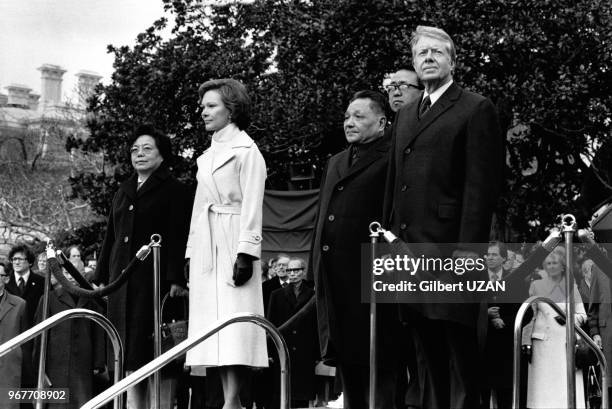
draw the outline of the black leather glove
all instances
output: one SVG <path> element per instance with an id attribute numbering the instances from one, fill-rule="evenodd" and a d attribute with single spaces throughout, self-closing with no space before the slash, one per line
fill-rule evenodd
<path id="1" fill-rule="evenodd" d="M 252 277 L 253 271 L 253 260 L 256 258 L 247 254 L 242 253 L 238 253 L 236 261 L 234 265 L 233 272 L 233 278 L 235 286 L 240 286 L 244 284 Z"/>
<path id="2" fill-rule="evenodd" d="M 522 345 L 521 348 L 521 354 L 527 359 L 529 363 L 531 363 L 532 353 L 532 346 L 530 345 Z"/>

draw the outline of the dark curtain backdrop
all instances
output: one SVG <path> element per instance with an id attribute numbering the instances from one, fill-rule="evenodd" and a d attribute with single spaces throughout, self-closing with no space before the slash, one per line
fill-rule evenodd
<path id="1" fill-rule="evenodd" d="M 263 231 L 262 260 L 265 261 L 281 252 L 287 253 L 291 256 L 303 257 L 308 263 L 308 255 L 313 232 L 318 200 L 319 189 L 314 190 L 292 191 L 265 190 L 263 206 Z"/>

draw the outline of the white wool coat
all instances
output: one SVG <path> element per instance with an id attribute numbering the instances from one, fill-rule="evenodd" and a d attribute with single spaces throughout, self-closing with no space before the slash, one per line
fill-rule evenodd
<path id="1" fill-rule="evenodd" d="M 186 257 L 190 259 L 189 305 L 190 309 L 188 334 L 189 338 L 215 322 L 235 313 L 248 312 L 263 315 L 260 256 L 261 252 L 262 207 L 266 175 L 265 162 L 255 143 L 244 131 L 240 131 L 234 124 L 230 124 L 213 135 L 212 146 L 198 158 L 197 187 L 187 248 Z M 244 365 L 265 368 L 268 364 L 265 330 L 251 323 L 239 323 L 228 326 L 187 353 L 186 364 L 191 366 L 196 375 L 201 367 L 211 366 Z M 243 285 L 235 288 L 232 277 L 234 264 L 238 253 L 245 253 L 258 258 L 254 261 L 253 276 Z M 215 139 L 227 142 L 215 145 Z"/>

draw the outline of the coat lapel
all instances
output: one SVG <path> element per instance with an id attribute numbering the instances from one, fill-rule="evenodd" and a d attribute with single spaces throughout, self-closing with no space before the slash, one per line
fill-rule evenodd
<path id="1" fill-rule="evenodd" d="M 74 300 L 71 295 L 67 293 L 64 289 L 60 287 L 56 290 L 55 290 L 57 297 L 59 301 L 60 302 L 65 305 L 72 309 L 72 308 L 76 308 L 76 304 Z"/>
<path id="2" fill-rule="evenodd" d="M 231 132 L 235 133 L 231 138 L 230 143 L 231 145 L 231 149 L 221 152 L 214 159 L 212 170 L 213 173 L 234 157 L 235 157 L 236 153 L 236 148 L 246 147 L 247 148 L 251 146 L 255 142 L 243 131 L 241 131 L 237 128 Z"/>
<path id="3" fill-rule="evenodd" d="M 441 115 L 454 105 L 461 95 L 462 89 L 454 82 L 444 93 L 431 107 L 423 117 L 419 121 L 417 118 L 418 108 L 420 104 L 416 103 L 408 105 L 406 114 L 408 118 L 406 133 L 405 135 L 400 135 L 400 153 L 407 147 L 411 145 L 416 138 L 425 130 Z"/>
<path id="4" fill-rule="evenodd" d="M 339 180 L 339 182 L 351 176 L 360 172 L 365 169 L 373 162 L 378 159 L 388 151 L 388 144 L 389 142 L 387 138 L 383 137 L 376 142 L 365 152 L 364 156 L 357 161 L 354 165 L 345 169 Z M 348 157 L 348 148 L 346 151 Z"/>
<path id="5" fill-rule="evenodd" d="M 154 189 L 170 177 L 169 169 L 165 166 L 161 166 L 150 175 L 141 187 L 141 188 L 136 191 L 136 195 L 139 197 Z"/>
<path id="6" fill-rule="evenodd" d="M 12 302 L 9 302 L 8 298 L 8 290 L 7 292 L 5 288 L 5 292 L 4 295 L 0 304 L 0 320 L 1 322 L 4 317 L 13 307 L 14 306 Z"/>

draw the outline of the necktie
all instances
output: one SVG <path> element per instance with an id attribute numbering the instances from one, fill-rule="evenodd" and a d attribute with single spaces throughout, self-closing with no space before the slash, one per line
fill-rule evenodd
<path id="1" fill-rule="evenodd" d="M 425 114 L 427 112 L 431 105 L 431 101 L 429 95 L 425 97 L 425 98 L 421 103 L 420 107 L 419 108 L 419 119 L 421 119 Z"/>
<path id="2" fill-rule="evenodd" d="M 18 286 L 20 293 L 20 295 L 23 295 L 25 291 L 25 282 L 22 276 L 21 278 L 20 276 Z"/>

